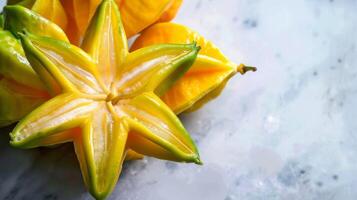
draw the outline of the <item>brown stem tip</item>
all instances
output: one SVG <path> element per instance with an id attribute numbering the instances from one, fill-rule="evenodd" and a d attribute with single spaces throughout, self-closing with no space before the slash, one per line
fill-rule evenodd
<path id="1" fill-rule="evenodd" d="M 254 72 L 258 69 L 255 67 L 249 66 L 243 65 L 245 64 L 241 64 L 237 66 L 237 71 L 241 73 L 242 75 L 249 71 L 252 71 Z"/>

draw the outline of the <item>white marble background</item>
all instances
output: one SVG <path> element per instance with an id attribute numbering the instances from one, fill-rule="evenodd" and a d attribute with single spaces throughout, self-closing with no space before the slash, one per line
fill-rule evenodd
<path id="1" fill-rule="evenodd" d="M 126 163 L 120 180 L 110 199 L 131 200 L 195 200 L 199 199 L 212 200 L 273 200 L 277 199 L 302 200 L 328 199 L 333 200 L 348 200 L 357 199 L 357 191 L 354 187 L 357 183 L 357 59 L 356 54 L 357 34 L 357 1 L 352 0 L 186 0 L 175 21 L 187 25 L 200 32 L 219 46 L 232 60 L 258 66 L 259 72 L 236 77 L 232 79 L 221 96 L 199 111 L 181 116 L 184 123 L 197 142 L 204 165 L 178 164 L 149 158 L 143 160 Z M 10 200 L 15 199 L 91 199 L 83 185 L 78 165 L 71 145 L 65 145 L 55 149 L 46 149 L 20 150 L 12 148 L 8 145 L 8 129 L 2 129 L 0 137 L 0 199 Z"/>

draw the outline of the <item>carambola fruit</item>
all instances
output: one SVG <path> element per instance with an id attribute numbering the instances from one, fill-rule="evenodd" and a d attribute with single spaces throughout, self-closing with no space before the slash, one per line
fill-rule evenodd
<path id="1" fill-rule="evenodd" d="M 43 84 L 30 66 L 24 55 L 21 45 L 13 36 L 9 31 L 0 30 L 0 97 L 0 126 L 4 126 L 15 122 L 49 98 L 49 96 L 44 88 Z"/>
<path id="2" fill-rule="evenodd" d="M 237 72 L 244 74 L 246 71 L 254 69 L 245 66 L 241 64 L 237 65 L 228 60 L 212 43 L 206 40 L 197 33 L 181 25 L 170 23 L 160 23 L 152 26 L 144 31 L 135 42 L 131 49 L 136 49 L 150 44 L 169 43 L 184 43 L 196 41 L 201 46 L 201 50 L 192 68 L 177 82 L 171 81 L 171 84 L 165 84 L 166 89 L 172 85 L 167 92 L 159 94 L 164 101 L 176 114 L 186 111 L 191 111 L 199 107 L 209 100 L 217 96 L 224 87 L 225 83 Z M 0 70 L 0 75 L 2 79 L 6 79 L 6 84 L 0 85 L 0 93 L 0 102 L 9 106 L 0 109 L 0 126 L 7 125 L 17 121 L 34 108 L 49 98 L 46 91 L 27 61 L 20 44 L 9 32 L 5 31 L 4 36 L 0 40 L 13 41 L 7 45 L 15 46 L 11 48 L 0 48 Z M 7 6 L 4 10 L 6 28 L 15 34 L 25 29 L 29 32 L 39 35 L 46 36 L 63 40 L 68 41 L 65 33 L 55 24 L 32 11 L 20 6 Z M 14 88 L 13 85 L 17 86 L 29 86 L 21 90 L 8 89 L 9 87 Z M 4 70 L 10 72 L 11 75 L 4 73 Z M 22 95 L 21 91 L 28 91 Z M 20 81 L 29 81 L 24 84 Z M 38 95 L 39 90 L 42 95 Z M 30 74 L 25 76 L 22 74 Z"/>
<path id="3" fill-rule="evenodd" d="M 4 9 L 4 30 L 0 30 L 0 102 L 3 106 L 0 107 L 0 126 L 5 126 L 17 121 L 27 114 L 50 97 L 43 83 L 30 65 L 24 54 L 21 44 L 13 35 L 24 30 L 38 35 L 45 36 L 68 41 L 67 37 L 60 27 L 35 13 L 21 6 L 6 6 Z"/>
<path id="4" fill-rule="evenodd" d="M 19 5 L 5 7 L 4 14 L 0 14 L 0 43 L 5 45 L 0 45 L 0 103 L 5 106 L 0 107 L 0 126 L 8 125 L 18 120 L 31 111 L 33 111 L 19 122 L 11 134 L 11 144 L 20 148 L 29 148 L 54 145 L 66 142 L 73 142 L 80 165 L 84 180 L 91 193 L 98 199 L 103 199 L 109 195 L 119 176 L 123 159 L 137 159 L 145 155 L 175 161 L 201 163 L 194 143 L 176 115 L 182 112 L 195 110 L 219 94 L 231 76 L 239 72 L 243 74 L 247 71 L 256 69 L 242 64 L 237 65 L 230 61 L 211 43 L 195 32 L 181 25 L 170 23 L 158 23 L 172 20 L 182 1 L 174 0 L 144 1 L 140 0 L 126 1 L 105 0 L 101 3 L 97 0 L 34 0 L 8 1 Z M 130 36 L 142 32 L 128 52 L 126 34 Z M 117 5 L 119 6 L 125 29 L 123 27 Z M 51 8 L 54 12 L 47 12 Z"/>
<path id="5" fill-rule="evenodd" d="M 29 148 L 52 145 L 68 142 L 73 142 L 80 165 L 84 180 L 91 194 L 98 199 L 102 199 L 108 196 L 113 189 L 119 176 L 124 159 L 129 149 L 144 155 L 175 161 L 200 163 L 198 152 L 193 141 L 175 114 L 157 95 L 166 91 L 194 62 L 199 50 L 195 43 L 191 44 L 164 44 L 149 46 L 129 53 L 125 33 L 123 29 L 118 8 L 113 0 L 104 0 L 100 5 L 83 40 L 82 49 L 62 40 L 28 33 L 18 33 L 26 56 L 33 68 L 45 84 L 48 90 L 54 97 L 37 108 L 19 122 L 10 135 L 12 145 L 21 148 Z"/>

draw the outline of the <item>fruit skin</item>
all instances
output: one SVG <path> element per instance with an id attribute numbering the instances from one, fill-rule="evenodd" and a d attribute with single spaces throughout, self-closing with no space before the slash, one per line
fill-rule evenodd
<path id="1" fill-rule="evenodd" d="M 93 16 L 96 9 L 102 0 L 26 0 L 18 1 L 14 1 L 8 1 L 8 4 L 16 4 L 24 6 L 35 11 L 58 24 L 67 34 L 73 44 L 80 45 L 82 39 L 84 35 L 90 20 Z M 123 22 L 127 37 L 130 37 L 137 34 L 149 26 L 158 22 L 170 21 L 174 18 L 183 0 L 115 0 L 122 14 Z M 48 10 L 52 10 L 52 12 L 48 12 Z"/>
<path id="2" fill-rule="evenodd" d="M 25 56 L 20 43 L 13 36 L 9 31 L 0 30 L 0 51 L 0 102 L 2 106 L 0 108 L 0 126 L 5 126 L 17 121 L 44 101 L 49 97 L 42 83 L 36 74 L 30 66 Z"/>
<path id="3" fill-rule="evenodd" d="M 171 23 L 158 23 L 143 31 L 141 35 L 137 38 L 131 48 L 132 50 L 154 44 L 169 43 L 189 43 L 196 40 L 198 45 L 201 46 L 201 50 L 195 62 L 188 72 L 165 93 L 161 98 L 178 114 L 185 111 L 189 112 L 199 108 L 210 100 L 218 96 L 229 79 L 238 72 L 244 74 L 249 68 L 243 65 L 236 65 L 223 55 L 221 51 L 213 44 L 197 33 L 182 25 Z"/>
<path id="4" fill-rule="evenodd" d="M 3 78 L 10 79 L 21 84 L 32 87 L 38 89 L 44 89 L 43 84 L 38 77 L 29 64 L 25 56 L 20 43 L 13 36 L 9 31 L 4 31 L 0 31 L 0 43 L 3 45 L 0 45 L 0 73 Z"/>
<path id="5" fill-rule="evenodd" d="M 130 37 L 140 32 L 146 28 L 160 20 L 161 17 L 163 16 L 163 20 L 167 20 L 172 19 L 175 15 L 178 9 L 180 4 L 180 0 L 134 0 L 130 1 L 122 0 L 120 3 L 120 10 L 122 14 L 123 19 L 123 23 L 126 31 L 127 36 Z M 166 17 L 163 15 L 167 15 Z"/>
<path id="6" fill-rule="evenodd" d="M 67 37 L 63 30 L 56 24 L 42 17 L 28 9 L 21 6 L 16 5 L 12 6 L 4 6 L 4 16 L 5 20 L 4 29 L 10 30 L 15 36 L 18 32 L 22 32 L 25 30 L 28 32 L 40 35 L 54 38 L 59 39 L 64 41 L 68 41 Z"/>
<path id="7" fill-rule="evenodd" d="M 67 28 L 68 18 L 67 20 L 67 15 L 60 1 L 61 0 L 36 0 L 32 6 L 31 9 L 42 16 L 58 25 L 60 27 L 64 30 L 68 29 Z"/>
<path id="8" fill-rule="evenodd" d="M 56 38 L 64 41 L 68 41 L 67 37 L 60 27 L 26 8 L 18 5 L 4 7 L 4 11 L 2 17 L 5 30 L 0 30 L 0 59 L 0 75 L 1 79 L 0 86 L 0 103 L 8 106 L 2 106 L 0 109 L 0 127 L 9 125 L 17 121 L 50 97 L 43 83 L 31 67 L 25 56 L 20 42 L 16 39 L 17 33 L 24 31 L 31 32 L 35 34 Z"/>
<path id="9" fill-rule="evenodd" d="M 35 12 L 45 18 L 53 22 L 66 31 L 68 27 L 68 17 L 66 11 L 63 6 L 60 0 L 29 0 L 11 1 L 11 0 L 7 2 L 7 5 L 19 5 L 27 8 Z"/>
<path id="10" fill-rule="evenodd" d="M 126 35 L 129 38 L 137 34 L 146 28 L 155 23 L 161 21 L 168 21 L 174 18 L 182 2 L 182 0 L 116 0 L 117 5 L 119 6 Z M 73 33 L 78 37 L 71 37 L 76 39 L 71 42 L 76 43 L 80 42 L 80 37 L 84 35 L 86 29 L 89 21 L 93 15 L 96 7 L 100 4 L 100 0 L 69 0 L 73 3 L 64 2 L 68 0 L 67 0 L 62 0 L 62 4 L 68 4 L 72 4 L 73 15 L 76 22 L 76 26 L 71 28 L 77 30 L 77 33 Z"/>
<path id="11" fill-rule="evenodd" d="M 3 14 L 0 14 L 0 30 L 2 30 L 4 25 L 4 19 Z"/>
<path id="12" fill-rule="evenodd" d="M 183 1 L 184 0 L 173 0 L 175 1 L 171 1 L 168 7 L 168 9 L 166 9 L 164 13 L 163 12 L 160 18 L 157 22 L 157 23 L 162 22 L 167 22 L 172 20 L 176 15 Z"/>
<path id="13" fill-rule="evenodd" d="M 31 8 L 34 3 L 37 0 L 7 0 L 7 5 L 19 5 L 23 6 L 27 8 Z"/>
<path id="14" fill-rule="evenodd" d="M 18 121 L 20 119 L 37 107 L 42 104 L 45 100 L 49 98 L 45 92 L 41 91 L 35 91 L 35 89 L 21 85 L 15 83 L 10 80 L 6 79 L 0 79 L 0 101 L 1 105 L 6 105 L 0 107 L 0 116 L 1 114 L 0 122 L 0 126 L 6 126 Z M 31 90 L 31 93 L 27 92 Z"/>

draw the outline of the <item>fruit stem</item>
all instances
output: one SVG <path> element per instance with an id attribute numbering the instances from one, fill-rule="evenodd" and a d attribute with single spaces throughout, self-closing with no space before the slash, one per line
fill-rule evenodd
<path id="1" fill-rule="evenodd" d="M 203 163 L 198 156 L 194 161 L 195 164 L 199 165 L 203 165 Z"/>
<path id="2" fill-rule="evenodd" d="M 249 71 L 252 71 L 254 72 L 258 69 L 255 67 L 249 66 L 243 65 L 245 64 L 241 64 L 237 66 L 237 71 L 241 73 L 242 75 Z"/>

